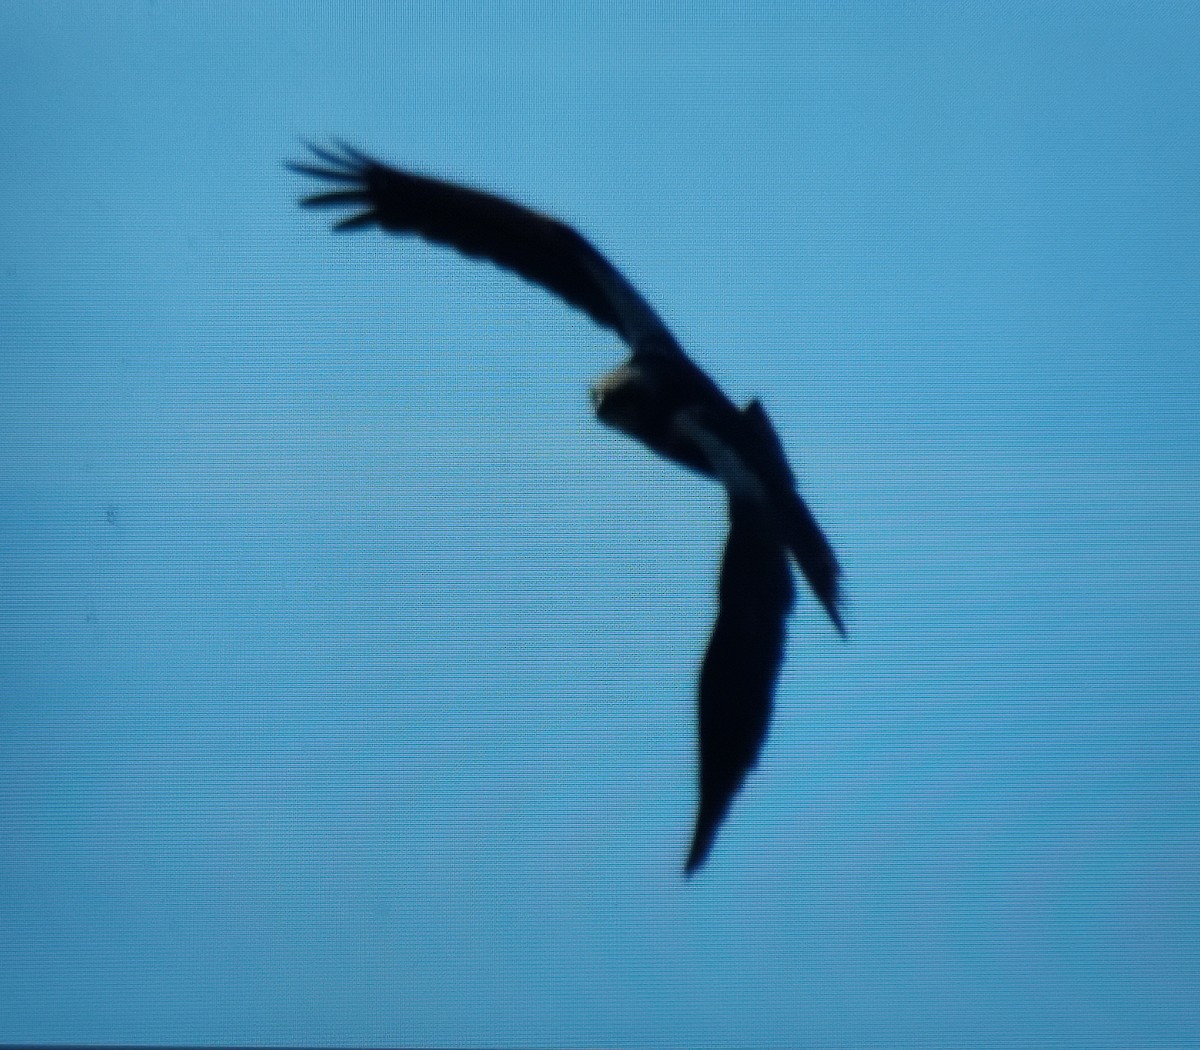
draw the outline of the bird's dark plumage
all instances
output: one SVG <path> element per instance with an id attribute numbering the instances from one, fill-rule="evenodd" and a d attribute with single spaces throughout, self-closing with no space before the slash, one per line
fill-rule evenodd
<path id="1" fill-rule="evenodd" d="M 376 225 L 396 233 L 409 233 L 494 262 L 535 282 L 617 333 L 632 348 L 628 362 L 600 379 L 592 390 L 597 417 L 666 457 L 720 481 L 727 493 L 730 526 L 720 570 L 718 614 L 701 667 L 699 686 L 699 807 L 685 872 L 690 875 L 703 863 L 732 801 L 760 753 L 770 721 L 773 693 L 783 655 L 786 619 L 794 603 L 792 557 L 839 632 L 845 633 L 839 607 L 839 565 L 829 544 L 797 490 L 784 450 L 766 412 L 756 400 L 739 410 L 687 356 L 658 316 L 621 274 L 581 235 L 562 223 L 497 196 L 441 180 L 393 169 L 351 148 L 326 149 L 310 146 L 315 160 L 289 167 L 337 186 L 303 199 L 305 206 L 351 208 L 351 213 L 334 225 L 341 230 Z"/>

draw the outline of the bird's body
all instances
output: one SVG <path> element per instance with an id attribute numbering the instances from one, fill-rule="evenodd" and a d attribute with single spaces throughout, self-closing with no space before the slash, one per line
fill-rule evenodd
<path id="1" fill-rule="evenodd" d="M 727 491 L 730 523 L 720 574 L 718 615 L 701 668 L 699 687 L 699 808 L 685 870 L 689 875 L 704 862 L 716 832 L 750 768 L 755 765 L 769 726 L 775 684 L 783 654 L 785 621 L 795 601 L 790 562 L 793 558 L 838 630 L 845 632 L 839 609 L 839 567 L 831 547 L 798 492 L 782 446 L 762 406 L 756 400 L 739 410 L 684 352 L 658 316 L 631 285 L 589 242 L 568 226 L 503 198 L 437 179 L 392 169 L 346 146 L 337 152 L 311 147 L 320 164 L 292 164 L 294 170 L 341 185 L 303 201 L 308 206 L 349 206 L 360 210 L 335 224 L 340 230 L 373 225 L 398 233 L 411 233 L 471 255 L 484 257 L 537 283 L 617 333 L 632 348 L 629 360 L 594 383 L 592 397 L 598 418 L 674 462 L 718 480 Z"/>

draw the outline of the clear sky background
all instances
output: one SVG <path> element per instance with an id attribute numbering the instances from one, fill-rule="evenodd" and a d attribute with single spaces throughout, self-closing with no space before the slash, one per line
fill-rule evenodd
<path id="1" fill-rule="evenodd" d="M 1195 4 L 291 4 L 36 3 L 0 6 L 0 1041 L 596 1046 L 1182 1047 L 1200 1044 L 1200 20 Z M 763 399 L 847 572 L 849 640 L 839 641 L 809 597 L 796 608 L 767 749 L 697 878 L 679 874 L 694 810 L 694 683 L 711 620 L 725 511 L 721 492 L 595 422 L 586 389 L 625 349 L 581 314 L 493 267 L 371 231 L 340 238 L 294 203 L 310 186 L 283 168 L 303 139 L 343 138 L 388 160 L 507 193 L 576 224 L 640 286 L 697 360 L 738 400 Z"/>

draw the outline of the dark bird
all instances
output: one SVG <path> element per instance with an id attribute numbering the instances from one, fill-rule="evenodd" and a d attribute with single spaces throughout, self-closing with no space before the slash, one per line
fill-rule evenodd
<path id="1" fill-rule="evenodd" d="M 588 241 L 567 225 L 498 196 L 438 179 L 393 169 L 345 145 L 332 150 L 309 146 L 315 159 L 288 167 L 336 186 L 303 199 L 303 206 L 353 209 L 334 226 L 339 231 L 374 225 L 398 234 L 413 234 L 510 269 L 558 296 L 615 332 L 632 350 L 626 363 L 597 380 L 591 393 L 597 417 L 672 461 L 720 481 L 727 493 L 730 526 L 720 571 L 718 613 L 699 675 L 699 806 L 685 871 L 689 876 L 704 862 L 718 828 L 764 744 L 771 715 L 773 693 L 783 655 L 786 618 L 793 606 L 792 558 L 839 632 L 846 633 L 839 609 L 839 567 L 834 552 L 799 493 L 779 439 L 763 407 L 755 399 L 740 410 L 684 352 L 658 316 L 635 289 Z"/>

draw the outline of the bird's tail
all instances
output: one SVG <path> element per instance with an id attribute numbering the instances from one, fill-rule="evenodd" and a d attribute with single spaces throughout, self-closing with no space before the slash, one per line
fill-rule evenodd
<path id="1" fill-rule="evenodd" d="M 840 585 L 841 571 L 835 553 L 802 497 L 793 489 L 788 494 L 784 511 L 787 542 L 804 577 L 839 632 L 845 636 L 846 630 L 839 607 L 841 598 Z"/>
<path id="2" fill-rule="evenodd" d="M 845 636 L 846 631 L 839 607 L 841 599 L 840 582 L 841 570 L 833 549 L 796 487 L 796 483 L 777 434 L 760 402 L 752 400 L 742 412 L 758 437 L 760 446 L 769 452 L 757 465 L 768 485 L 781 521 L 785 542 L 795 557 L 798 567 L 838 631 Z"/>

